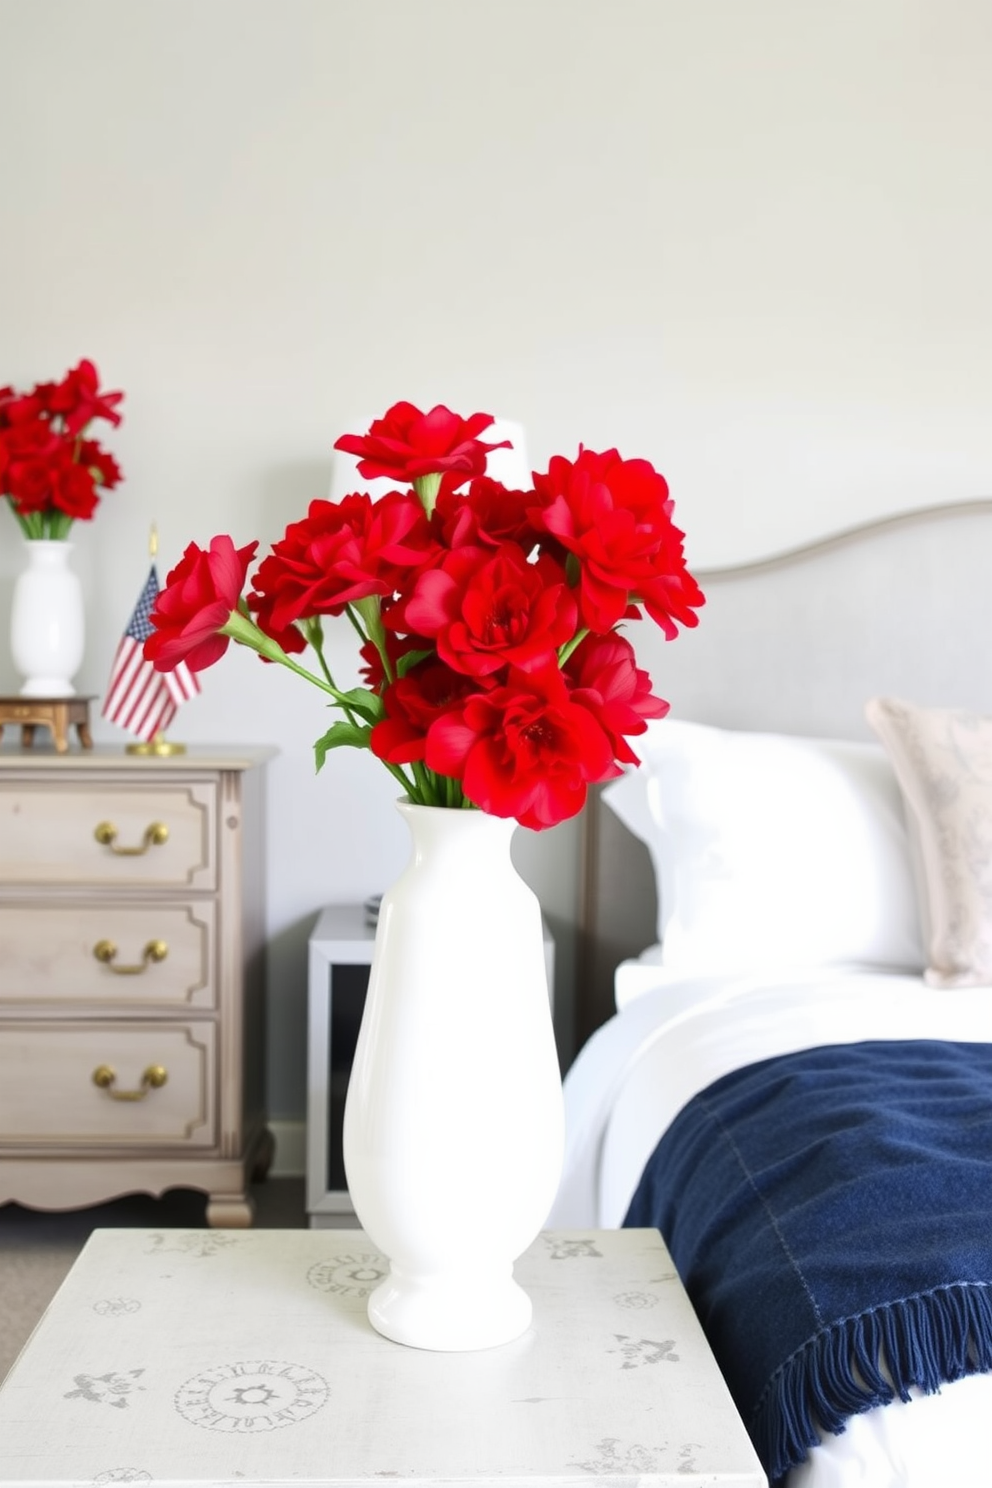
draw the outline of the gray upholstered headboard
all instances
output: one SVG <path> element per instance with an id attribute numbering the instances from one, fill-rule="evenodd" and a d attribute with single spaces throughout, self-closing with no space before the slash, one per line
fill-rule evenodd
<path id="1" fill-rule="evenodd" d="M 670 701 L 672 716 L 732 728 L 851 739 L 871 737 L 862 709 L 875 693 L 900 696 L 923 705 L 971 707 L 992 714 L 992 498 L 915 511 L 875 522 L 759 562 L 697 574 L 707 597 L 698 628 L 667 644 L 655 627 L 630 628 L 640 664 L 650 671 L 656 691 Z M 656 905 L 653 875 L 646 850 L 596 797 L 586 811 L 577 1035 L 580 1043 L 613 1012 L 613 972 L 619 961 L 640 951 L 655 939 Z"/>

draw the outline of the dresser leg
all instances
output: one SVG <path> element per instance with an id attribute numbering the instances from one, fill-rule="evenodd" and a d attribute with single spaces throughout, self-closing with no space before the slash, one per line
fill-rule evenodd
<path id="1" fill-rule="evenodd" d="M 222 1195 L 209 1195 L 206 1212 L 207 1225 L 212 1228 L 250 1228 L 253 1221 L 255 1205 L 251 1197 L 247 1195 Z"/>

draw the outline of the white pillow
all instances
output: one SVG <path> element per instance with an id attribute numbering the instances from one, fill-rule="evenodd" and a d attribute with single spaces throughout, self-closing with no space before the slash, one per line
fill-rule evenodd
<path id="1" fill-rule="evenodd" d="M 925 962 L 907 829 L 900 790 L 884 749 L 875 744 L 728 731 L 669 718 L 653 721 L 633 743 L 644 763 L 604 789 L 604 800 L 649 850 L 657 877 L 662 965 L 680 973 L 751 972 L 848 964 L 921 973 Z"/>

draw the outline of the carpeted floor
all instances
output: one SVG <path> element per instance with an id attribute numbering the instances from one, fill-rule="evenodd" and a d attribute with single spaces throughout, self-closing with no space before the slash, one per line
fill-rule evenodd
<path id="1" fill-rule="evenodd" d="M 204 1228 L 206 1197 L 190 1191 L 174 1191 L 158 1199 L 137 1195 L 85 1210 L 61 1212 L 37 1212 L 10 1203 L 0 1208 L 0 1382 L 6 1375 L 93 1229 L 110 1227 L 163 1228 Z M 251 1190 L 256 1204 L 255 1225 L 264 1228 L 306 1228 L 304 1179 L 271 1177 Z"/>

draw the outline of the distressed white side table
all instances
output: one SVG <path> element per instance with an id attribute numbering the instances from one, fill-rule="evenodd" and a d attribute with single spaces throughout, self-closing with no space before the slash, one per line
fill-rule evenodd
<path id="1" fill-rule="evenodd" d="M 0 1391 L 0 1483 L 46 1488 L 125 1482 L 168 1482 L 178 1488 L 290 1488 L 351 1488 L 386 1481 L 465 1488 L 561 1488 L 596 1482 L 654 1488 L 704 1484 L 762 1488 L 766 1480 L 665 1248 L 655 1230 L 544 1232 L 517 1264 L 516 1273 L 535 1303 L 529 1332 L 504 1347 L 464 1355 L 426 1352 L 390 1343 L 367 1323 L 366 1296 L 385 1266 L 361 1230 L 96 1230 Z"/>
<path id="2" fill-rule="evenodd" d="M 346 1186 L 342 1147 L 344 1105 L 364 1004 L 376 932 L 360 904 L 332 905 L 322 911 L 309 938 L 307 1119 L 306 1140 L 306 1205 L 310 1228 L 326 1228 L 352 1222 L 353 1208 Z M 553 937 L 544 925 L 544 951 L 552 1010 L 555 948 Z"/>

